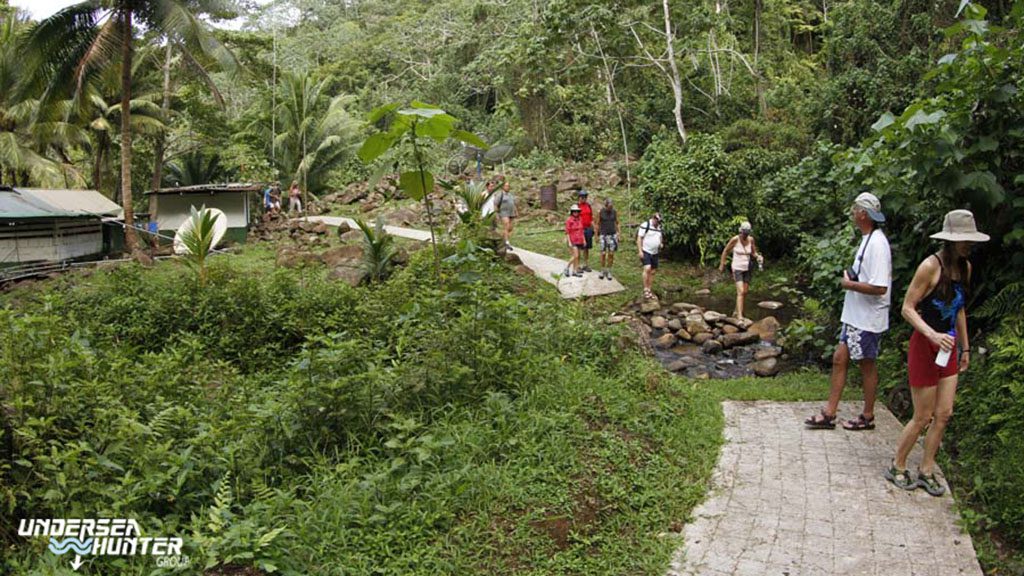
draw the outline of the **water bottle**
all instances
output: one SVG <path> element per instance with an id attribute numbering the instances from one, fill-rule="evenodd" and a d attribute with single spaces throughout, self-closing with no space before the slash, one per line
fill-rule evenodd
<path id="1" fill-rule="evenodd" d="M 956 346 L 954 342 L 954 346 L 948 350 L 940 349 L 935 359 L 935 364 L 940 367 L 945 367 L 947 366 L 951 355 Z M 947 334 L 956 340 L 956 333 L 955 329 L 951 329 Z"/>

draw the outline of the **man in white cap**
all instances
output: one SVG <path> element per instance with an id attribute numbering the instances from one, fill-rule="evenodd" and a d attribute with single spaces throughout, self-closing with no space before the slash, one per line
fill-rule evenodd
<path id="1" fill-rule="evenodd" d="M 848 430 L 874 430 L 874 407 L 878 381 L 877 360 L 882 334 L 889 328 L 892 268 L 889 242 L 879 225 L 885 222 L 879 199 L 869 192 L 862 192 L 855 200 L 851 210 L 851 220 L 863 236 L 852 266 L 843 272 L 841 286 L 846 291 L 841 319 L 842 329 L 833 359 L 829 400 L 820 413 L 805 420 L 805 426 L 814 429 L 834 429 L 838 407 L 846 381 L 847 371 L 850 360 L 858 362 L 862 376 L 864 396 L 864 410 L 858 417 L 844 422 L 843 427 Z"/>

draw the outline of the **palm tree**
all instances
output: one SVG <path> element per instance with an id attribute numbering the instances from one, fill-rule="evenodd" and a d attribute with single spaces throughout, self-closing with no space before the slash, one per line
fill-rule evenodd
<path id="1" fill-rule="evenodd" d="M 121 155 L 121 189 L 125 222 L 125 246 L 128 251 L 136 252 L 138 244 L 133 221 L 131 163 L 132 132 L 131 127 L 132 75 L 134 24 L 136 20 L 150 31 L 176 37 L 192 45 L 202 47 L 219 56 L 224 56 L 226 51 L 193 13 L 222 13 L 223 6 L 220 0 L 85 0 L 62 10 L 34 26 L 29 34 L 26 55 L 31 61 L 31 69 L 38 73 L 36 82 L 45 83 L 44 99 L 53 98 L 70 88 L 77 101 L 88 78 L 119 61 L 121 74 L 120 133 Z"/>
<path id="2" fill-rule="evenodd" d="M 166 171 L 163 175 L 162 186 L 169 186 L 180 187 L 227 181 L 235 177 L 235 171 L 221 164 L 221 157 L 215 153 L 207 154 L 200 150 L 195 150 L 170 162 L 166 166 Z"/>
<path id="3" fill-rule="evenodd" d="M 304 74 L 287 73 L 283 79 L 282 91 L 276 110 L 278 133 L 273 143 L 276 148 L 277 168 L 284 174 L 305 184 L 306 191 L 316 192 L 324 189 L 329 172 L 354 155 L 358 136 L 359 122 L 348 113 L 346 107 L 351 101 L 351 96 L 341 95 L 329 99 L 327 93 L 328 79 L 316 80 Z"/>

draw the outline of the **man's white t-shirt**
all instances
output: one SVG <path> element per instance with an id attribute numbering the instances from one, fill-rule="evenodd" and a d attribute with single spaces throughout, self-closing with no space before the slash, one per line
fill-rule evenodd
<path id="1" fill-rule="evenodd" d="M 877 228 L 872 234 L 864 235 L 855 256 L 853 268 L 858 274 L 858 281 L 875 286 L 886 286 L 886 292 L 882 295 L 870 295 L 850 290 L 846 291 L 841 319 L 843 323 L 870 332 L 880 333 L 888 330 L 892 285 L 892 266 L 890 245 L 883 231 Z"/>
<path id="2" fill-rule="evenodd" d="M 658 254 L 662 243 L 662 230 L 660 226 L 655 226 L 650 220 L 639 226 L 638 233 L 638 237 L 642 239 L 642 250 L 652 255 Z"/>

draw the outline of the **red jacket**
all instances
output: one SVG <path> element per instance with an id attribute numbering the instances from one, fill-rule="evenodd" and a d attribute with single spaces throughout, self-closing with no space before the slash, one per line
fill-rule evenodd
<path id="1" fill-rule="evenodd" d="M 580 215 L 583 228 L 591 228 L 593 223 L 593 217 L 592 206 L 588 202 L 582 201 L 578 203 L 581 213 Z"/>
<path id="2" fill-rule="evenodd" d="M 571 244 L 576 245 L 585 244 L 584 228 L 581 217 L 576 217 L 570 216 L 566 221 L 565 226 L 565 230 Z"/>

